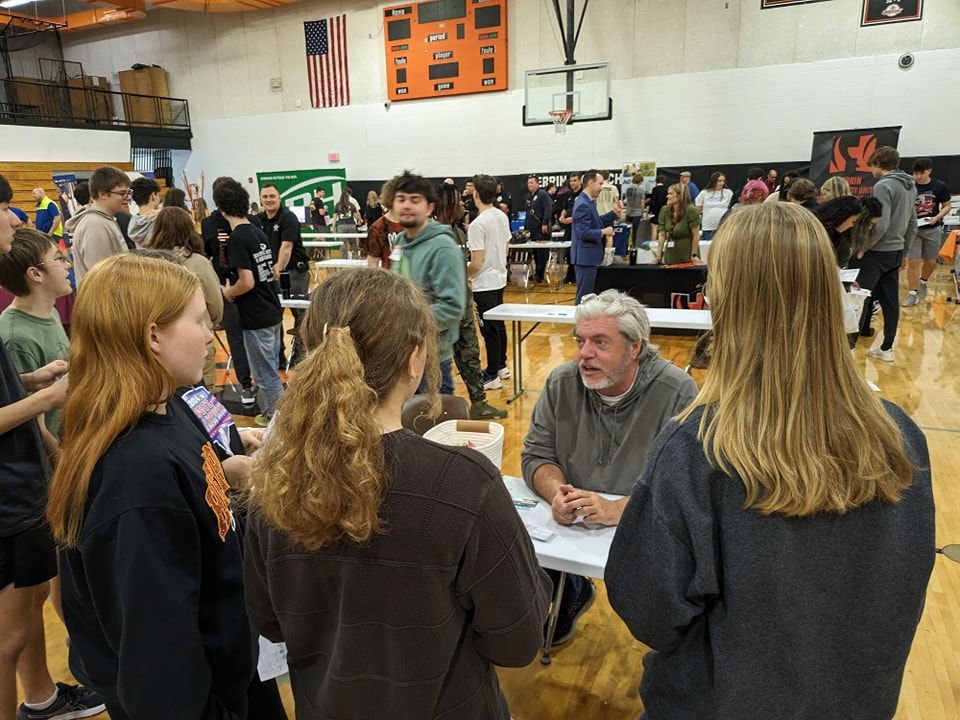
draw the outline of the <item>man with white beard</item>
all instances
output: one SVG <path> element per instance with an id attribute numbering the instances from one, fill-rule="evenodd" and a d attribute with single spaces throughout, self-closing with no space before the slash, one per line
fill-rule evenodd
<path id="1" fill-rule="evenodd" d="M 522 471 L 525 482 L 552 506 L 555 521 L 571 525 L 579 516 L 591 524 L 617 525 L 628 499 L 606 500 L 599 493 L 629 495 L 646 462 L 648 453 L 661 429 L 693 399 L 697 392 L 695 382 L 684 372 L 659 356 L 657 347 L 650 343 L 650 322 L 642 304 L 625 293 L 611 290 L 585 296 L 576 310 L 574 335 L 578 346 L 578 358 L 555 368 L 551 373 L 533 411 L 522 454 Z M 596 590 L 587 578 L 567 574 L 553 645 L 558 645 L 572 638 L 578 620 L 593 602 Z M 560 573 L 551 573 L 555 584 Z"/>

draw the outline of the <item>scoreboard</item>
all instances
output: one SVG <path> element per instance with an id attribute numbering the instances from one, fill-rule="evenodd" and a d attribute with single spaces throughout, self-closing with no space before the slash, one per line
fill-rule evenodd
<path id="1" fill-rule="evenodd" d="M 386 70 L 388 97 L 391 101 L 506 90 L 508 86 L 507 25 L 507 0 L 430 0 L 384 8 Z"/>

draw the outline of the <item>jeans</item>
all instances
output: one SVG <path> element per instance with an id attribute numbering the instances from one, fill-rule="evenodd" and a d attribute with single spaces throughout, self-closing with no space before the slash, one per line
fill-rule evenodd
<path id="1" fill-rule="evenodd" d="M 277 402 L 282 392 L 282 384 L 277 369 L 281 344 L 282 324 L 254 330 L 243 330 L 243 338 L 252 372 L 259 386 L 264 392 L 265 400 L 264 413 L 270 417 L 273 413 Z"/>
<path id="2" fill-rule="evenodd" d="M 883 339 L 879 349 L 887 350 L 892 348 L 897 331 L 899 316 L 899 272 L 903 257 L 903 251 L 867 251 L 861 259 L 852 258 L 848 267 L 860 269 L 857 279 L 859 286 L 872 292 L 871 299 L 879 302 L 883 316 Z M 872 302 L 865 302 L 861 318 L 860 325 L 861 333 L 870 327 Z"/>
<path id="3" fill-rule="evenodd" d="M 226 332 L 234 369 L 240 384 L 243 388 L 248 389 L 252 386 L 251 373 L 245 347 L 239 312 L 235 304 L 231 302 L 224 302 L 223 316 L 221 325 Z"/>
<path id="4" fill-rule="evenodd" d="M 452 370 L 453 359 L 440 361 L 440 374 L 441 376 L 439 393 L 446 395 L 453 395 L 454 385 L 453 387 Z M 417 390 L 417 394 L 425 393 L 427 389 L 426 375 L 424 375 Z"/>
<path id="5" fill-rule="evenodd" d="M 503 288 L 496 290 L 474 292 L 479 327 L 484 340 L 487 360 L 487 365 L 485 371 L 488 375 L 496 375 L 498 371 L 506 367 L 507 341 L 506 327 L 504 321 L 484 320 L 483 313 L 503 303 Z"/>
<path id="6" fill-rule="evenodd" d="M 575 300 L 575 305 L 579 305 L 582 298 L 586 295 L 594 292 L 598 268 L 595 266 L 576 265 L 575 269 L 577 289 Z"/>
<path id="7" fill-rule="evenodd" d="M 476 326 L 474 325 L 475 309 L 473 299 L 468 297 L 465 311 L 461 319 L 459 336 L 454 346 L 454 360 L 462 379 L 467 387 L 471 404 L 484 401 L 486 397 L 481 369 L 479 344 L 477 340 Z"/>

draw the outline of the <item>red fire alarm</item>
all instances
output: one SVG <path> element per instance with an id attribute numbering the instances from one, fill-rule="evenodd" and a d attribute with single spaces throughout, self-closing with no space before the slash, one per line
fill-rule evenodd
<path id="1" fill-rule="evenodd" d="M 328 152 L 328 162 L 340 162 L 340 156 L 339 152 Z"/>

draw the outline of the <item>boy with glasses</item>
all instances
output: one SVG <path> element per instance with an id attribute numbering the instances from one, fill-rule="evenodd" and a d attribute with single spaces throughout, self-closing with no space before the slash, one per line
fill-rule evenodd
<path id="1" fill-rule="evenodd" d="M 0 283 L 16 295 L 13 303 L 0 314 L 0 336 L 14 369 L 20 374 L 31 373 L 57 360 L 67 360 L 69 349 L 68 339 L 54 305 L 56 300 L 73 292 L 69 280 L 70 263 L 50 237 L 38 230 L 23 228 L 16 231 L 10 253 L 0 255 Z M 60 410 L 52 410 L 45 415 L 46 428 L 55 436 L 59 436 L 60 424 Z"/>
<path id="2" fill-rule="evenodd" d="M 125 173 L 114 167 L 104 166 L 96 170 L 90 177 L 89 186 L 91 205 L 79 212 L 66 223 L 66 229 L 73 237 L 73 260 L 78 287 L 86 272 L 98 262 L 112 255 L 127 252 L 127 246 L 115 215 L 127 211 L 131 197 L 130 181 Z"/>

